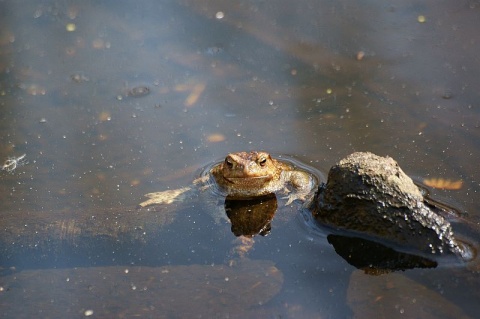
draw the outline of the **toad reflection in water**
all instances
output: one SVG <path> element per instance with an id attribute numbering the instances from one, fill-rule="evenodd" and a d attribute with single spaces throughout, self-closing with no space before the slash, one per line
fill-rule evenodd
<path id="1" fill-rule="evenodd" d="M 236 236 L 252 237 L 258 234 L 264 236 L 268 235 L 271 230 L 271 221 L 273 218 L 277 208 L 277 200 L 275 194 L 271 193 L 271 194 L 248 200 L 237 200 L 227 197 L 225 201 L 225 211 L 231 223 L 231 231 Z"/>
<path id="2" fill-rule="evenodd" d="M 301 202 L 303 207 L 308 207 L 311 203 L 318 186 L 319 177 L 312 174 L 298 167 L 293 162 L 274 159 L 269 153 L 261 151 L 253 151 L 249 152 L 238 152 L 227 155 L 224 161 L 205 169 L 200 178 L 196 179 L 191 186 L 178 189 L 146 194 L 150 199 L 141 203 L 140 208 L 156 204 L 170 204 L 174 202 L 181 202 L 194 198 L 195 194 L 201 193 L 210 196 L 212 200 L 207 198 L 206 202 L 217 203 L 219 198 L 225 198 L 224 211 L 220 205 L 211 210 L 217 223 L 228 216 L 233 232 L 237 237 L 242 236 L 241 250 L 245 251 L 245 247 L 253 244 L 252 237 L 258 234 L 265 235 L 270 232 L 270 223 L 277 208 L 277 199 L 275 194 L 283 194 L 286 201 L 285 206 L 290 205 L 295 201 Z"/>

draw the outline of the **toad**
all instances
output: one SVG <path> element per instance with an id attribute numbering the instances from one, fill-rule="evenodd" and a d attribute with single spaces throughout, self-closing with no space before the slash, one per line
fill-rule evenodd
<path id="1" fill-rule="evenodd" d="M 249 152 L 238 152 L 227 155 L 224 161 L 216 164 L 199 178 L 194 181 L 192 186 L 184 187 L 179 189 L 145 194 L 149 199 L 139 204 L 140 208 L 155 204 L 169 204 L 175 201 L 182 201 L 193 191 L 197 189 L 204 189 L 213 187 L 215 192 L 223 196 L 238 200 L 249 199 L 273 193 L 282 193 L 286 195 L 286 205 L 290 205 L 294 200 L 301 200 L 305 205 L 311 202 L 318 183 L 316 177 L 286 161 L 282 161 L 272 158 L 269 153 L 261 151 L 253 151 Z"/>

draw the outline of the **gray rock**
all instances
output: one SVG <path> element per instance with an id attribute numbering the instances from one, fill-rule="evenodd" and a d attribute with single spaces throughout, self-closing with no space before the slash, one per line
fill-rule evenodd
<path id="1" fill-rule="evenodd" d="M 358 152 L 350 155 L 331 168 L 329 172 L 327 184 L 320 188 L 314 211 L 314 215 L 319 222 L 336 228 L 351 231 L 384 243 L 419 250 L 424 253 L 433 254 L 452 252 L 460 256 L 464 255 L 463 247 L 455 240 L 450 223 L 427 206 L 421 192 L 411 179 L 404 173 L 395 160 L 389 157 L 382 157 L 366 152 Z"/>

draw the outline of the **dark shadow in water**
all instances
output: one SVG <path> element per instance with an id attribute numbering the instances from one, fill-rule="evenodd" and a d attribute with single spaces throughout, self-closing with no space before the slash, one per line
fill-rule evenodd
<path id="1" fill-rule="evenodd" d="M 377 275 L 394 271 L 401 271 L 416 268 L 433 268 L 437 267 L 437 262 L 424 257 L 397 251 L 391 248 L 376 242 L 356 237 L 350 237 L 339 235 L 331 234 L 326 237 L 328 241 L 335 249 L 336 253 L 356 268 L 364 270 L 365 274 Z"/>

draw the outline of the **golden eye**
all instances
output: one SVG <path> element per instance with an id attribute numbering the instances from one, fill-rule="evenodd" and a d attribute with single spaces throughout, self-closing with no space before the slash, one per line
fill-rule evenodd
<path id="1" fill-rule="evenodd" d="M 266 157 L 260 157 L 257 161 L 259 165 L 263 167 L 264 166 L 266 165 L 267 159 Z"/>

